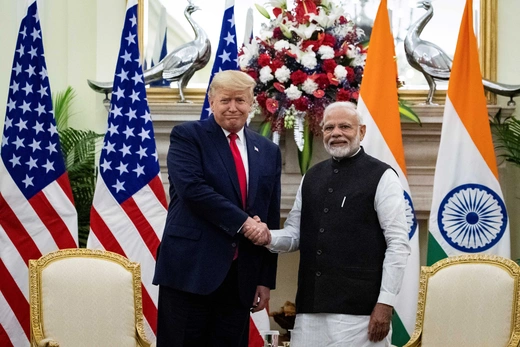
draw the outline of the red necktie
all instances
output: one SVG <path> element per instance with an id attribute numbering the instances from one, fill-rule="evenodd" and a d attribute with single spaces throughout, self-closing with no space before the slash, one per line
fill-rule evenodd
<path id="1" fill-rule="evenodd" d="M 237 174 L 241 193 L 242 201 L 243 208 L 245 209 L 246 205 L 247 195 L 247 183 L 246 174 L 244 166 L 240 152 L 236 143 L 238 136 L 236 133 L 230 133 L 228 136 L 230 140 L 230 147 L 234 160 Z"/>

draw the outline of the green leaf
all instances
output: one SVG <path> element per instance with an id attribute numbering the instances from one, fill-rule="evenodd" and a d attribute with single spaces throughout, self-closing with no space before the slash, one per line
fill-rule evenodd
<path id="1" fill-rule="evenodd" d="M 53 95 L 53 104 L 61 147 L 74 199 L 74 203 L 78 216 L 79 247 L 86 247 L 86 242 L 90 228 L 90 212 L 97 178 L 96 163 L 97 144 L 104 135 L 96 133 L 90 130 L 79 130 L 68 127 L 68 120 L 72 115 L 70 112 L 75 93 L 70 86 L 64 91 Z"/>
<path id="2" fill-rule="evenodd" d="M 491 127 L 495 142 L 495 147 L 499 153 L 498 155 L 508 161 L 520 167 L 520 120 L 513 117 L 507 117 L 502 119 L 500 110 L 496 116 L 491 118 Z"/>
<path id="3" fill-rule="evenodd" d="M 265 121 L 261 123 L 259 130 L 259 134 L 265 137 L 270 138 L 271 138 L 272 134 L 271 129 L 271 123 L 266 121 Z"/>
<path id="4" fill-rule="evenodd" d="M 255 3 L 255 6 L 256 8 L 260 13 L 261 14 L 268 19 L 271 19 L 269 14 L 266 9 L 262 6 L 258 4 Z"/>
<path id="5" fill-rule="evenodd" d="M 312 157 L 313 147 L 312 149 L 313 143 L 313 135 L 309 128 L 307 121 L 304 127 L 304 146 L 303 151 L 298 151 L 298 157 L 300 169 L 301 174 L 304 175 L 307 171 L 309 169 Z"/>
<path id="6" fill-rule="evenodd" d="M 56 125 L 58 130 L 62 130 L 68 128 L 68 119 L 74 115 L 70 113 L 71 110 L 72 102 L 76 95 L 72 87 L 69 86 L 65 91 L 59 92 L 53 95 L 53 108 L 55 116 L 56 121 Z"/>
<path id="7" fill-rule="evenodd" d="M 291 32 L 286 25 L 285 25 L 281 23 L 280 24 L 279 26 L 283 34 L 286 38 L 291 39 L 293 36 Z"/>
<path id="8" fill-rule="evenodd" d="M 401 101 L 399 101 L 399 110 L 401 117 L 403 117 L 413 121 L 421 125 L 423 125 L 422 124 L 418 115 L 411 108 L 407 106 Z"/>

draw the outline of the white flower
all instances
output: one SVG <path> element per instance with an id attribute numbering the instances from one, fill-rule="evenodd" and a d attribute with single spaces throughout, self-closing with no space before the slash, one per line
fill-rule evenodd
<path id="1" fill-rule="evenodd" d="M 315 21 L 322 27 L 326 29 L 334 26 L 336 21 L 344 12 L 343 8 L 333 7 L 328 15 L 325 10 L 320 10 L 318 14 L 310 13 L 308 14 L 310 21 Z M 328 5 L 324 5 L 323 0 L 320 6 L 328 8 Z"/>
<path id="2" fill-rule="evenodd" d="M 348 58 L 352 59 L 357 57 L 359 53 L 358 49 L 354 45 L 350 44 L 349 43 L 348 48 L 346 53 Z"/>
<path id="3" fill-rule="evenodd" d="M 243 70 L 247 69 L 251 60 L 251 59 L 259 57 L 258 56 L 258 44 L 256 40 L 254 40 L 250 43 L 246 43 L 243 48 L 243 55 L 240 56 L 239 59 L 240 68 Z"/>
<path id="4" fill-rule="evenodd" d="M 270 30 L 266 28 L 260 31 L 260 36 L 261 40 L 265 41 L 273 37 L 273 30 Z"/>
<path id="5" fill-rule="evenodd" d="M 275 72 L 275 76 L 278 81 L 283 83 L 289 80 L 291 72 L 285 65 L 276 70 Z"/>
<path id="6" fill-rule="evenodd" d="M 312 50 L 312 46 L 310 46 L 307 51 L 308 52 L 304 52 L 302 56 L 301 55 L 300 63 L 306 67 L 306 68 L 313 69 L 316 67 L 317 63 L 316 55 L 315 54 Z"/>
<path id="7" fill-rule="evenodd" d="M 332 47 L 325 45 L 321 45 L 318 51 L 318 52 L 323 60 L 328 59 L 333 59 L 334 57 L 334 50 Z"/>
<path id="8" fill-rule="evenodd" d="M 354 65 L 364 65 L 366 60 L 366 54 L 363 53 L 363 54 L 358 55 L 354 60 Z"/>
<path id="9" fill-rule="evenodd" d="M 337 65 L 334 70 L 334 75 L 340 82 L 344 80 L 347 76 L 348 73 L 345 67 L 341 65 Z"/>
<path id="10" fill-rule="evenodd" d="M 289 52 L 294 55 L 296 55 L 298 61 L 300 61 L 302 56 L 303 56 L 303 53 L 299 47 L 293 44 L 290 44 Z"/>
<path id="11" fill-rule="evenodd" d="M 358 37 L 361 38 L 365 36 L 365 32 L 364 31 L 362 28 L 357 27 L 356 32 Z"/>
<path id="12" fill-rule="evenodd" d="M 284 49 L 289 49 L 290 47 L 290 45 L 288 41 L 284 40 L 278 40 L 274 45 L 275 50 L 278 51 L 282 51 Z"/>
<path id="13" fill-rule="evenodd" d="M 294 100 L 299 99 L 302 95 L 302 93 L 295 85 L 291 84 L 291 86 L 285 90 L 285 92 L 287 96 L 290 100 Z"/>
<path id="14" fill-rule="evenodd" d="M 332 34 L 337 37 L 341 37 L 344 38 L 349 34 L 354 32 L 354 27 L 350 24 L 351 22 L 346 23 L 348 24 L 342 24 L 337 26 L 332 29 Z"/>
<path id="15" fill-rule="evenodd" d="M 251 56 L 246 54 L 243 54 L 243 55 L 239 57 L 239 65 L 241 70 L 247 70 L 248 67 L 251 59 Z"/>
<path id="16" fill-rule="evenodd" d="M 296 27 L 293 27 L 292 30 L 296 32 L 301 38 L 306 39 L 310 39 L 316 30 L 317 31 L 321 31 L 324 29 L 316 25 L 311 23 L 312 24 L 301 24 Z"/>
<path id="17" fill-rule="evenodd" d="M 347 51 L 347 57 L 351 59 L 354 59 L 353 64 L 356 65 L 364 65 L 366 59 L 365 54 L 366 53 L 361 53 L 360 47 L 356 47 L 351 44 L 350 44 Z"/>
<path id="18" fill-rule="evenodd" d="M 312 95 L 314 91 L 316 91 L 318 88 L 318 84 L 311 79 L 307 78 L 303 84 L 302 83 L 302 88 L 304 92 L 310 95 Z"/>
<path id="19" fill-rule="evenodd" d="M 281 8 L 286 9 L 287 7 L 286 0 L 271 0 L 266 2 L 266 4 L 268 4 L 273 7 Z"/>
<path id="20" fill-rule="evenodd" d="M 269 66 L 265 66 L 260 70 L 260 74 L 259 78 L 261 82 L 265 84 L 270 81 L 274 79 L 274 76 L 272 75 L 272 71 L 270 67 Z"/>

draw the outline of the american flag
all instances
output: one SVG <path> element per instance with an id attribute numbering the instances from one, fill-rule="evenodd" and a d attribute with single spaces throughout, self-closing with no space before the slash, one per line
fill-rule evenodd
<path id="1" fill-rule="evenodd" d="M 167 204 L 164 190 L 161 180 L 153 127 L 146 96 L 143 73 L 139 53 L 137 37 L 137 0 L 128 0 L 127 9 L 115 75 L 107 129 L 100 158 L 100 172 L 98 178 L 91 211 L 91 230 L 87 243 L 87 248 L 104 249 L 113 251 L 141 264 L 143 291 L 143 311 L 149 328 L 147 332 L 156 332 L 157 307 L 158 290 L 152 283 L 157 248 L 161 239 L 165 221 Z"/>
<path id="2" fill-rule="evenodd" d="M 226 0 L 225 10 L 223 18 L 219 43 L 208 86 L 211 82 L 215 74 L 221 71 L 228 70 L 237 70 L 239 66 L 238 63 L 238 48 L 236 38 L 236 34 L 234 14 L 234 0 Z M 200 119 L 206 119 L 212 114 L 209 104 L 207 92 L 206 95 Z"/>
<path id="3" fill-rule="evenodd" d="M 41 30 L 36 1 L 29 4 L 26 16 L 22 19 L 17 40 L 10 83 L 1 149 L 0 178 L 0 346 L 29 346 L 30 334 L 28 272 L 28 262 L 56 249 L 77 247 L 77 215 L 74 207 L 72 194 L 61 151 L 52 105 L 50 85 L 45 62 Z"/>

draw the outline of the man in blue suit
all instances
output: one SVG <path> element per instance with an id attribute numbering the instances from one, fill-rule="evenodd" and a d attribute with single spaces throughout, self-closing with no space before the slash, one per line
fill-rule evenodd
<path id="1" fill-rule="evenodd" d="M 174 127 L 170 136 L 170 146 L 167 159 L 171 199 L 164 234 L 158 251 L 154 281 L 159 287 L 157 346 L 227 346 L 247 346 L 250 310 L 257 311 L 266 307 L 275 282 L 277 257 L 261 246 L 270 242 L 269 228 L 279 228 L 281 156 L 278 146 L 245 126 L 253 101 L 254 80 L 244 72 L 229 70 L 216 74 L 209 88 L 210 105 L 214 116 L 202 121 L 188 122 Z M 242 232 L 248 230 L 247 237 Z"/>

